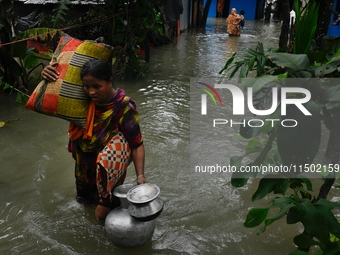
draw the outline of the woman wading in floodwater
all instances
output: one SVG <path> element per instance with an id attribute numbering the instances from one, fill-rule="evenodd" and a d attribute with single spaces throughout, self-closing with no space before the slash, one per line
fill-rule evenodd
<path id="1" fill-rule="evenodd" d="M 97 206 L 95 212 L 96 218 L 100 220 L 104 220 L 109 212 L 114 208 L 119 205 L 113 195 L 113 191 L 116 186 L 123 184 L 126 174 L 127 168 L 132 159 L 134 164 L 137 178 L 137 184 L 147 183 L 144 174 L 144 166 L 145 154 L 142 136 L 139 124 L 139 116 L 137 111 L 135 102 L 125 95 L 125 91 L 121 89 L 115 90 L 112 86 L 112 68 L 110 64 L 101 60 L 90 60 L 84 64 L 81 74 L 82 81 L 85 91 L 93 101 L 90 104 L 89 111 L 93 111 L 93 136 L 88 138 L 83 137 L 78 127 L 70 123 L 69 130 L 70 141 L 68 148 L 75 160 L 75 172 L 77 195 L 77 201 L 85 201 L 96 202 Z M 59 73 L 53 66 L 49 65 L 42 70 L 42 77 L 46 80 L 51 82 L 57 80 Z"/>
<path id="2" fill-rule="evenodd" d="M 242 19 L 242 18 L 237 12 L 235 8 L 232 8 L 230 13 L 226 20 L 227 26 L 227 30 L 230 36 L 240 36 L 240 27 L 239 25 Z"/>

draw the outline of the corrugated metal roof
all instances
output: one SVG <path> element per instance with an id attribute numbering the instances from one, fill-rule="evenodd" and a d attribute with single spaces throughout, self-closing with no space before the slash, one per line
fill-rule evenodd
<path id="1" fill-rule="evenodd" d="M 60 1 L 56 0 L 19 0 L 19 2 L 23 2 L 25 4 L 42 4 L 40 5 L 49 4 L 56 4 Z M 70 4 L 74 4 L 75 5 L 79 4 L 83 5 L 90 4 L 103 4 L 104 2 L 104 0 L 73 0 L 75 1 L 70 0 Z"/>

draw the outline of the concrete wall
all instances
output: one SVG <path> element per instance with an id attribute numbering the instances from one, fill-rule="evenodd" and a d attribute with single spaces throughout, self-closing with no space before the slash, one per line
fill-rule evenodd
<path id="1" fill-rule="evenodd" d="M 239 13 L 241 9 L 245 10 L 245 19 L 252 20 L 256 19 L 256 12 L 257 0 L 226 0 L 225 2 L 225 6 L 227 9 L 225 16 L 229 13 L 230 13 L 231 8 L 236 8 L 238 12 Z M 215 18 L 216 16 L 216 9 L 218 0 L 213 0 L 211 4 L 209 12 L 208 17 Z M 206 0 L 203 2 L 206 3 Z"/>
<path id="2" fill-rule="evenodd" d="M 190 25 L 191 13 L 191 0 L 182 0 L 183 8 L 184 9 L 182 14 L 180 16 L 180 30 L 184 30 L 188 29 Z"/>

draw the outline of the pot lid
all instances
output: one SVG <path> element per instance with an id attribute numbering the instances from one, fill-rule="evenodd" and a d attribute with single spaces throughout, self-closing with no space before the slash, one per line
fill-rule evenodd
<path id="1" fill-rule="evenodd" d="M 149 202 L 153 200 L 158 196 L 160 192 L 160 188 L 157 185 L 149 183 L 146 183 L 135 186 L 128 191 L 127 195 L 127 199 L 130 203 L 139 204 L 145 203 Z"/>

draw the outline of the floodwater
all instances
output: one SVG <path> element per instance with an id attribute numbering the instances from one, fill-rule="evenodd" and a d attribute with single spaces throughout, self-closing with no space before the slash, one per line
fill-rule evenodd
<path id="1" fill-rule="evenodd" d="M 225 19 L 209 19 L 205 30 L 192 30 L 182 33 L 176 43 L 154 48 L 151 52 L 150 72 L 147 79 L 136 82 L 117 82 L 116 87 L 121 87 L 137 102 L 140 116 L 146 151 L 146 161 L 145 174 L 149 182 L 157 184 L 161 190 L 160 196 L 165 203 L 163 212 L 157 219 L 156 228 L 151 242 L 140 248 L 128 249 L 115 247 L 106 236 L 104 226 L 94 219 L 94 207 L 81 205 L 75 201 L 75 188 L 73 172 L 73 160 L 67 150 L 67 129 L 68 123 L 63 120 L 35 113 L 14 102 L 13 97 L 0 95 L 0 120 L 13 120 L 0 129 L 0 254 L 43 254 L 52 255 L 69 254 L 90 255 L 97 254 L 106 255 L 137 254 L 141 255 L 210 254 L 279 255 L 288 254 L 295 250 L 292 240 L 300 226 L 287 226 L 284 220 L 272 224 L 265 233 L 257 235 L 258 228 L 248 229 L 242 225 L 249 209 L 262 204 L 251 202 L 251 196 L 255 190 L 255 185 L 248 185 L 243 188 L 233 188 L 230 184 L 230 179 L 222 175 L 207 176 L 194 174 L 190 166 L 189 133 L 190 129 L 189 116 L 189 96 L 190 78 L 195 77 L 217 76 L 231 54 L 243 48 L 254 48 L 260 40 L 265 48 L 277 47 L 280 28 L 280 23 L 265 24 L 261 21 L 247 21 L 240 37 L 229 37 L 226 33 Z M 134 169 L 130 165 L 126 183 L 133 183 L 135 179 Z M 244 148 L 232 145 L 225 153 L 231 156 Z"/>

